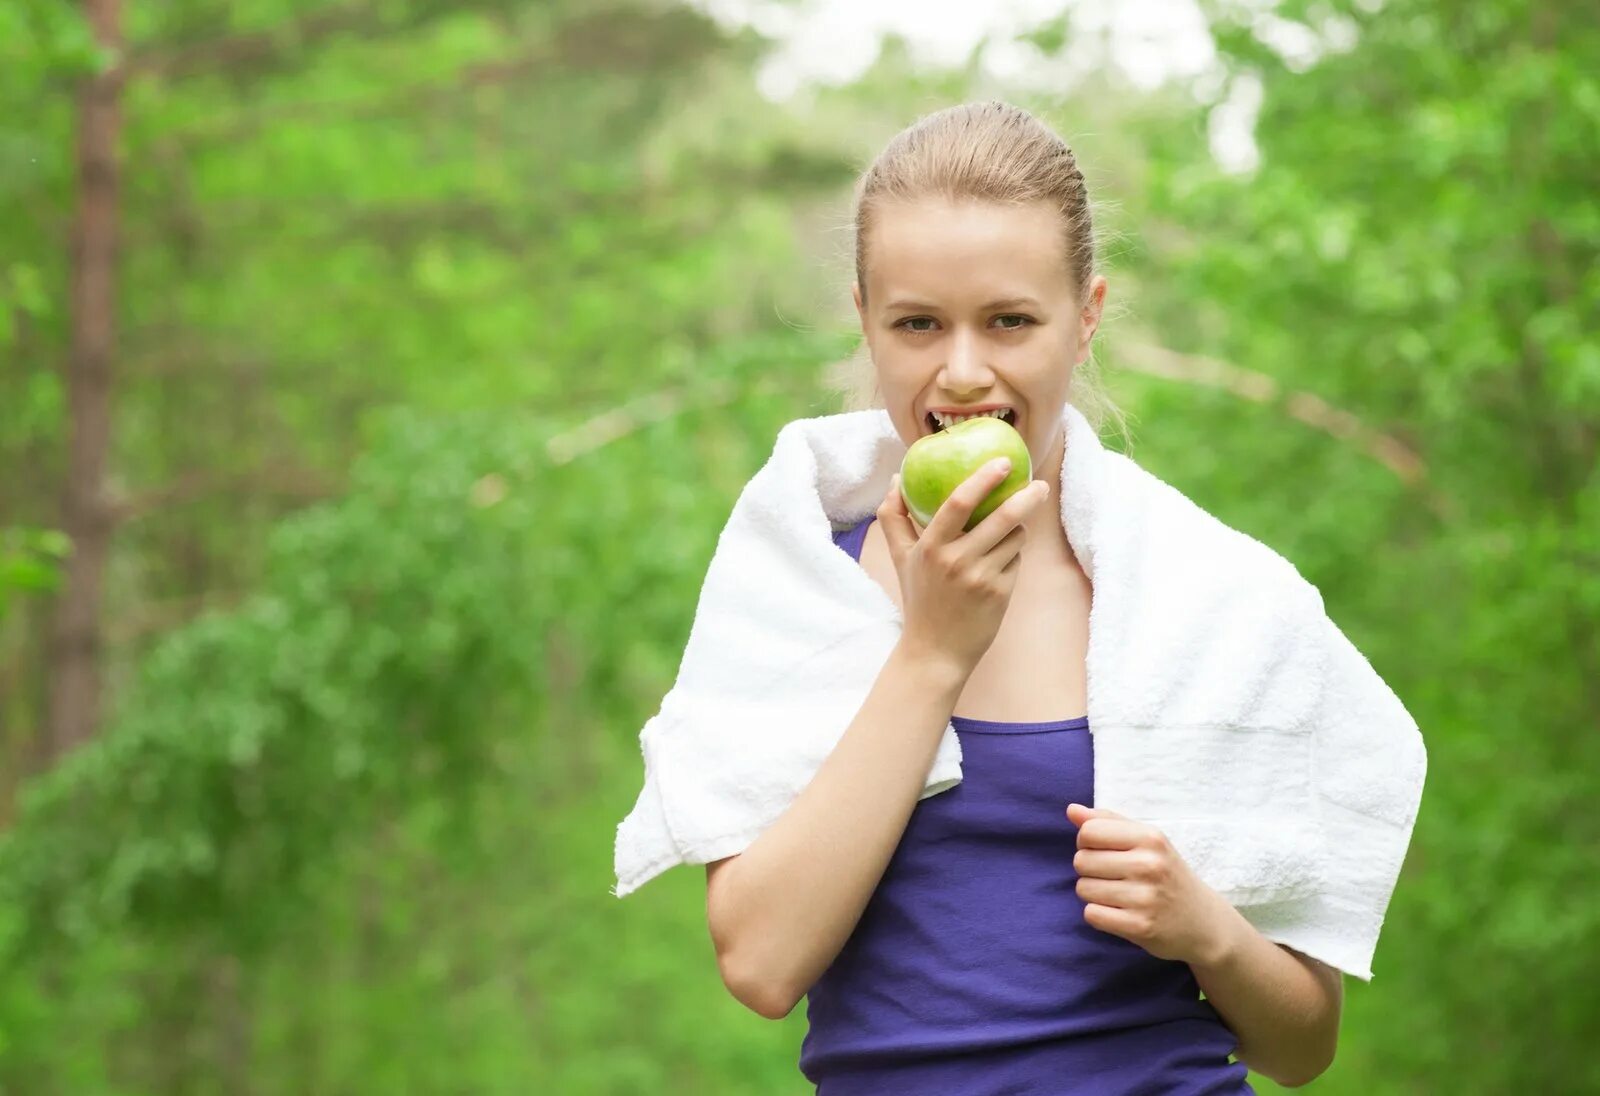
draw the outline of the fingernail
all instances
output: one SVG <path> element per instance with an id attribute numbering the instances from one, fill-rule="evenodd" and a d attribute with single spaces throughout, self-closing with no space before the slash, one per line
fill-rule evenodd
<path id="1" fill-rule="evenodd" d="M 994 462 L 992 466 L 993 470 L 1003 473 L 1009 473 L 1011 464 L 1008 458 L 1000 458 Z"/>

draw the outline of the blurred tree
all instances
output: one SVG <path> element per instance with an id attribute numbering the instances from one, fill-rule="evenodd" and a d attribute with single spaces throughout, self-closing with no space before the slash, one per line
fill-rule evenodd
<path id="1" fill-rule="evenodd" d="M 692 369 L 696 351 L 753 326 L 764 281 L 749 260 L 773 251 L 784 230 L 764 192 L 804 193 L 840 176 L 840 164 L 787 136 L 741 159 L 646 163 L 651 138 L 680 89 L 747 66 L 754 41 L 723 36 L 705 17 L 678 6 L 427 2 L 130 5 L 126 54 L 98 54 L 85 24 L 51 4 L 26 0 L 11 7 L 0 128 L 6 206 L 25 214 L 0 223 L 0 250 L 11 259 L 8 326 L 16 369 L 7 373 L 3 451 L 31 474 L 4 487 L 7 521 L 52 527 L 61 518 L 76 548 L 58 602 L 55 646 L 38 643 L 47 603 L 26 598 L 3 648 L 23 681 L 51 681 L 61 748 L 89 733 L 102 655 L 113 690 L 158 635 L 208 606 L 236 602 L 259 572 L 264 531 L 282 513 L 339 489 L 364 410 L 392 400 L 442 408 L 519 405 L 534 414 L 560 414 L 622 397 L 645 363 L 668 379 Z M 115 192 L 100 161 L 80 172 L 100 189 L 79 187 L 65 152 L 81 127 L 52 96 L 76 87 L 94 103 L 121 89 L 125 186 Z M 70 211 L 79 196 L 106 241 L 116 202 L 119 292 L 112 310 L 110 251 L 94 248 L 97 293 L 56 315 L 40 301 L 67 297 Z M 27 692 L 4 698 L 14 733 L 0 770 L 23 771 L 47 705 Z M 757 200 L 724 201 L 714 189 L 755 184 Z M 110 329 L 119 329 L 114 408 L 110 401 Z M 119 138 L 94 129 L 101 161 Z M 95 608 L 105 572 L 105 624 Z"/>
<path id="2" fill-rule="evenodd" d="M 748 70 L 753 41 L 725 38 L 704 17 L 678 8 L 414 5 L 178 5 L 129 8 L 118 311 L 121 356 L 106 496 L 113 527 L 106 602 L 112 691 L 105 733 L 32 783 L 13 830 L 0 839 L 0 1089 L 39 1092 L 341 1089 L 385 1076 L 454 1091 L 469 1068 L 490 1088 L 539 1074 L 541 1055 L 461 1062 L 451 1038 L 512 1040 L 527 1000 L 503 1002 L 482 1034 L 433 1025 L 439 1038 L 399 1058 L 385 1033 L 401 981 L 423 997 L 439 990 L 408 937 L 389 941 L 389 919 L 426 909 L 414 888 L 473 855 L 461 825 L 491 756 L 554 793 L 588 785 L 544 776 L 542 691 L 580 709 L 570 694 L 642 674 L 609 626 L 617 602 L 660 650 L 689 592 L 662 601 L 715 526 L 716 493 L 736 488 L 749 439 L 770 438 L 779 410 L 756 397 L 762 386 L 803 393 L 837 343 L 787 334 L 778 345 L 754 337 L 768 324 L 767 271 L 785 264 L 790 226 L 785 200 L 840 183 L 846 167 L 800 127 L 698 142 L 666 125 L 676 100 L 713 96 Z M 31 473 L 4 483 L 7 524 L 48 524 L 70 421 L 62 392 L 72 313 L 47 306 L 68 282 L 72 117 L 40 108 L 98 64 L 84 28 L 47 4 L 4 9 L 6 48 L 30 59 L 0 76 L 2 190 L 27 216 L 0 220 L 0 251 L 14 256 L 4 309 L 17 370 L 5 373 L 4 445 Z M 24 686 L 51 665 L 38 638 L 48 533 L 7 563 L 5 778 L 16 780 L 41 709 Z M 373 445 L 381 485 L 344 508 L 282 526 L 285 510 L 344 490 L 349 455 Z M 521 497 L 516 542 L 487 534 L 478 516 L 519 483 L 504 461 L 547 483 Z M 607 432 L 630 442 L 560 478 L 524 454 L 484 455 L 508 436 L 563 466 Z M 644 557 L 616 550 L 614 524 L 651 527 L 692 504 L 683 542 L 643 541 Z M 381 409 L 398 401 L 439 417 L 491 412 L 461 437 Z M 466 930 L 450 960 L 486 973 L 506 959 Z M 502 914 L 541 886 L 526 873 L 490 912 Z M 745 403 L 692 434 L 673 420 L 712 414 L 736 396 Z M 643 465 L 661 476 L 595 510 Z M 544 934 L 562 918 L 540 906 L 518 930 Z M 646 430 L 666 431 L 674 460 L 653 456 Z M 577 1063 L 574 1070 L 641 1070 L 638 1060 Z M 562 642 L 541 640 L 565 612 Z"/>
<path id="3" fill-rule="evenodd" d="M 120 180 L 121 91 L 123 79 L 121 0 L 85 0 L 84 12 L 104 60 L 94 72 L 82 75 L 77 95 L 76 194 L 70 253 L 70 345 L 64 367 L 67 405 L 67 465 L 61 491 L 61 526 L 71 545 L 55 613 L 47 659 L 49 695 L 44 739 L 46 756 L 54 760 L 88 739 L 99 720 L 101 697 L 101 600 L 111 533 L 105 486 L 111 423 L 111 389 L 116 337 L 116 261 Z"/>

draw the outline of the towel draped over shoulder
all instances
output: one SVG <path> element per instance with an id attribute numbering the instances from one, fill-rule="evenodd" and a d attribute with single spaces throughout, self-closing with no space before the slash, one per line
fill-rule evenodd
<path id="1" fill-rule="evenodd" d="M 1325 612 L 1320 593 L 1282 555 L 1215 518 L 1123 454 L 1104 448 L 1081 411 L 1063 408 L 1064 456 L 1056 497 L 1066 538 L 1093 587 L 1086 662 L 1087 708 L 1095 752 L 1094 803 L 1160 828 L 1194 871 L 1267 937 L 1365 981 L 1420 805 L 1427 760 L 1421 733 L 1401 702 Z M 739 495 L 710 562 L 676 681 L 640 732 L 645 781 L 634 808 L 616 828 L 614 895 L 623 897 L 674 865 L 707 862 L 742 852 L 804 788 L 855 716 L 903 629 L 900 611 L 871 577 L 833 544 L 832 530 L 857 523 L 877 508 L 906 451 L 886 412 L 873 409 L 797 420 L 781 428 L 771 456 Z M 920 797 L 946 791 L 961 780 L 960 739 L 946 726 Z"/>

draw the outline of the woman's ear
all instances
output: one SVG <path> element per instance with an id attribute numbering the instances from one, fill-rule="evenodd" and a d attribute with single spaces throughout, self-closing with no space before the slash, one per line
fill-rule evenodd
<path id="1" fill-rule="evenodd" d="M 1087 301 L 1082 310 L 1080 317 L 1080 333 L 1076 363 L 1081 364 L 1088 355 L 1091 342 L 1102 318 L 1104 301 L 1107 288 L 1107 279 L 1102 275 L 1096 275 L 1091 282 Z"/>
<path id="2" fill-rule="evenodd" d="M 851 288 L 852 297 L 856 309 L 864 327 L 865 325 L 865 318 L 859 283 L 858 281 L 852 281 Z"/>

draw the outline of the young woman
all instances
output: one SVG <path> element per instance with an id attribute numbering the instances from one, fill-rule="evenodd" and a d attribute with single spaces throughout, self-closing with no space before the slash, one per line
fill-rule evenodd
<path id="1" fill-rule="evenodd" d="M 781 1018 L 807 996 L 809 1025 L 799 1065 L 824 1096 L 870 1093 L 991 1094 L 1247 1093 L 1246 1065 L 1291 1086 L 1316 1078 L 1333 1059 L 1341 1006 L 1340 971 L 1268 940 L 1190 870 L 1159 829 L 1093 806 L 1093 745 L 1085 712 L 1090 586 L 1050 498 L 1062 472 L 1064 400 L 1100 420 L 1106 401 L 1079 373 L 1102 315 L 1107 280 L 1096 272 L 1086 184 L 1069 147 L 1033 115 L 1003 103 L 963 104 L 928 116 L 892 140 L 857 185 L 855 301 L 881 406 L 906 446 L 964 414 L 1003 414 L 1026 439 L 1038 480 L 965 534 L 965 519 L 1005 472 L 986 467 L 961 486 L 924 529 L 913 522 L 893 484 L 874 514 L 835 537 L 903 613 L 904 631 L 855 718 L 801 795 L 742 853 L 707 864 L 707 917 L 729 991 L 761 1015 Z M 956 787 L 924 799 L 923 782 L 947 723 L 959 733 L 964 777 Z"/>

